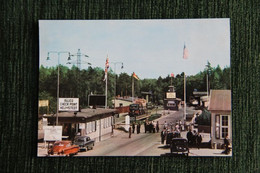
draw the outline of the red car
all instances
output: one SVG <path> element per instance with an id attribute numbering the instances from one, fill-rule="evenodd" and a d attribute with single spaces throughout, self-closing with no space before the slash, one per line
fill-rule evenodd
<path id="1" fill-rule="evenodd" d="M 48 150 L 48 155 L 55 155 L 53 154 L 61 155 L 70 156 L 75 155 L 79 152 L 79 148 L 80 149 L 78 145 L 71 145 L 71 142 L 69 141 L 58 141 L 53 144 L 53 146 L 49 149 Z"/>

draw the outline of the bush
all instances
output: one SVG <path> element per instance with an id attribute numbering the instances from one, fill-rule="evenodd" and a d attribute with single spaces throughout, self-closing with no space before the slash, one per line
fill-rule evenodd
<path id="1" fill-rule="evenodd" d="M 195 120 L 196 124 L 201 125 L 211 125 L 211 114 L 208 110 L 204 109 L 202 112 L 202 114 L 198 116 Z"/>
<path id="2" fill-rule="evenodd" d="M 161 117 L 161 114 L 153 114 L 147 119 L 150 121 L 152 121 Z"/>

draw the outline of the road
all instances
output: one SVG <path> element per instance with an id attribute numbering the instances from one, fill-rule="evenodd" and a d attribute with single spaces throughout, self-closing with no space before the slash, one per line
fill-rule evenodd
<path id="1" fill-rule="evenodd" d="M 130 139 L 129 134 L 119 130 L 114 130 L 114 135 L 110 138 L 106 140 L 95 143 L 94 149 L 84 152 L 80 152 L 74 157 L 87 156 L 159 156 L 163 155 L 167 156 L 170 152 L 170 148 L 160 143 L 160 133 L 144 133 L 144 126 L 142 125 L 140 134 L 133 133 Z M 196 156 L 194 157 L 201 156 L 230 156 L 233 154 L 231 153 L 227 155 L 222 154 L 223 150 L 219 149 L 202 148 L 200 149 L 194 148 L 190 148 L 189 156 Z M 177 121 L 181 120 L 183 113 L 182 109 L 179 111 L 169 111 L 165 111 L 165 115 L 162 115 L 162 117 L 154 121 L 159 121 L 160 125 L 160 132 L 162 129 L 163 125 L 165 121 L 169 124 L 171 122 L 175 123 Z M 45 143 L 39 143 L 38 146 L 38 156 L 45 157 L 47 153 L 47 149 L 43 147 Z M 210 139 L 209 134 L 202 134 L 203 140 Z M 185 138 L 187 132 L 181 132 L 181 136 Z M 194 111 L 189 107 L 186 112 L 192 113 Z M 158 113 L 163 113 L 163 111 L 158 111 Z"/>
<path id="2" fill-rule="evenodd" d="M 159 156 L 171 150 L 160 143 L 161 139 L 160 138 L 160 129 L 159 133 L 144 133 L 144 127 L 142 124 L 140 134 L 132 133 L 131 138 L 129 138 L 129 134 L 119 130 L 115 130 L 114 136 L 106 140 L 96 143 L 93 150 L 90 150 L 86 152 L 81 152 L 76 155 L 79 156 Z M 166 114 L 154 121 L 159 121 L 161 130 L 165 121 L 168 123 L 172 122 L 176 122 L 177 120 L 181 120 L 183 113 L 183 110 L 178 111 L 165 111 Z"/>

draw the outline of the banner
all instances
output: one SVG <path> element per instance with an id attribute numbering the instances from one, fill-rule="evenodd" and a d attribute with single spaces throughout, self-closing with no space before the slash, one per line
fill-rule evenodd
<path id="1" fill-rule="evenodd" d="M 62 126 L 43 126 L 44 134 L 44 141 L 61 141 L 62 139 Z"/>

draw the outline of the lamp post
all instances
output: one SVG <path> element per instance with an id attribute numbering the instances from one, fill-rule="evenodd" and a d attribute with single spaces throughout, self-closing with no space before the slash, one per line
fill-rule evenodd
<path id="1" fill-rule="evenodd" d="M 69 55 L 68 60 L 70 57 L 70 52 L 66 51 L 61 51 L 59 52 L 55 51 L 51 51 L 49 52 L 48 53 L 47 60 L 50 60 L 50 54 L 54 54 L 54 53 L 58 54 L 58 70 L 57 74 L 58 72 L 57 77 L 57 103 L 56 118 L 56 125 L 58 125 L 58 121 L 59 105 L 59 74 L 60 58 L 60 54 L 64 53 L 68 53 Z"/>
<path id="2" fill-rule="evenodd" d="M 115 107 L 116 95 L 116 77 L 117 77 L 116 70 L 116 64 L 121 64 L 121 69 L 123 69 L 123 62 L 112 62 L 110 63 L 114 64 L 114 72 L 116 76 L 115 75 L 115 82 L 114 87 L 115 85 L 114 94 L 114 110 L 116 106 Z"/>

